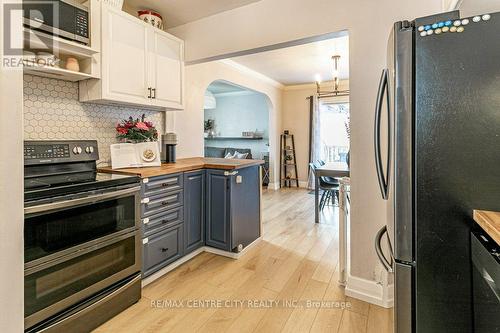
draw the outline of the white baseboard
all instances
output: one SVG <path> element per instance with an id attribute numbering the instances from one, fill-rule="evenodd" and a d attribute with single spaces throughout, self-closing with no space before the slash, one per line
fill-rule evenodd
<path id="1" fill-rule="evenodd" d="M 141 286 L 144 287 L 151 283 L 160 278 L 169 272 L 198 255 L 204 252 L 212 253 L 218 255 L 234 259 L 236 260 L 240 258 L 260 241 L 262 238 L 261 236 L 254 241 L 243 249 L 241 252 L 237 253 L 225 251 L 207 246 L 204 246 L 190 253 L 169 265 L 165 267 L 146 278 L 141 281 Z"/>
<path id="2" fill-rule="evenodd" d="M 394 306 L 394 291 L 393 285 L 383 286 L 375 281 L 365 279 L 349 275 L 347 281 L 345 292 L 346 295 L 360 300 L 386 308 L 390 308 Z"/>
<path id="3" fill-rule="evenodd" d="M 268 185 L 268 189 L 273 190 L 278 190 L 279 188 L 279 183 L 277 182 L 272 182 L 274 183 L 269 183 Z"/>
<path id="4" fill-rule="evenodd" d="M 268 189 L 273 190 L 278 190 L 280 189 L 278 181 L 273 183 L 269 183 L 268 185 Z M 308 182 L 306 181 L 299 181 L 299 188 L 307 188 L 308 186 Z M 295 185 L 295 183 L 293 183 L 294 185 Z"/>
<path id="5" fill-rule="evenodd" d="M 210 253 L 216 254 L 222 256 L 234 259 L 238 259 L 244 255 L 247 251 L 253 247 L 260 241 L 262 237 L 259 237 L 254 241 L 250 244 L 245 247 L 242 251 L 238 253 L 225 251 L 207 246 L 204 247 L 204 251 Z"/>

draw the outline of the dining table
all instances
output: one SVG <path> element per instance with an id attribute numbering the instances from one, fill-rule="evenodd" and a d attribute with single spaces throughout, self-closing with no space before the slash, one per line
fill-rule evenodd
<path id="1" fill-rule="evenodd" d="M 320 177 L 326 177 L 341 178 L 350 176 L 350 172 L 348 164 L 344 162 L 330 162 L 320 167 L 315 168 L 314 172 L 315 184 L 315 222 L 319 224 L 320 220 L 319 193 L 320 189 Z"/>

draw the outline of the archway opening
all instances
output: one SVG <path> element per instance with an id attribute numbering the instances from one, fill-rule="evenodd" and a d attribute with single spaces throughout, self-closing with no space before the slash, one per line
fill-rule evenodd
<path id="1" fill-rule="evenodd" d="M 204 157 L 209 157 L 245 159 L 259 159 L 264 160 L 262 185 L 268 186 L 270 182 L 269 168 L 270 162 L 270 106 L 269 99 L 265 94 L 222 80 L 218 80 L 211 83 L 205 92 L 204 109 Z"/>

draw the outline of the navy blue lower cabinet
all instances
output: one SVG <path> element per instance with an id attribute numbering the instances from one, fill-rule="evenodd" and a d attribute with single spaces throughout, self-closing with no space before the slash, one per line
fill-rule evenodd
<path id="1" fill-rule="evenodd" d="M 221 170 L 214 170 L 208 169 L 206 175 L 206 222 L 205 241 L 206 245 L 228 251 L 231 251 L 230 234 L 230 190 L 231 180 L 230 176 L 224 175 L 225 171 Z"/>
<path id="2" fill-rule="evenodd" d="M 143 278 L 155 272 L 173 262 L 179 259 L 184 255 L 183 250 L 183 223 L 162 231 L 143 239 Z"/>
<path id="3" fill-rule="evenodd" d="M 199 170 L 201 171 L 187 172 L 184 175 L 184 240 L 185 254 L 189 253 L 203 246 L 205 242 L 204 228 L 205 222 L 205 170 Z"/>
<path id="4" fill-rule="evenodd" d="M 260 191 L 259 166 L 255 166 L 232 171 L 216 170 L 208 169 L 206 176 L 206 228 L 205 233 L 206 241 L 206 245 L 228 251 L 237 252 L 251 243 L 260 236 Z"/>
<path id="5" fill-rule="evenodd" d="M 260 237 L 260 189 L 261 183 L 259 170 L 261 166 L 254 166 L 237 170 L 238 174 L 231 177 L 230 199 L 231 221 L 231 249 L 236 250 L 240 246 L 244 248 Z"/>

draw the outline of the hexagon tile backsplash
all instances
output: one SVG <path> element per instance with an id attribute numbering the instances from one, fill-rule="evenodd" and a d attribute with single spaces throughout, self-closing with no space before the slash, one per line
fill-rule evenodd
<path id="1" fill-rule="evenodd" d="M 29 75 L 24 75 L 24 139 L 29 140 L 97 140 L 100 158 L 99 163 L 101 165 L 110 163 L 110 144 L 117 143 L 115 127 L 118 122 L 131 116 L 135 118 L 145 114 L 147 119 L 154 123 L 160 134 L 164 132 L 164 112 L 127 107 L 82 103 L 78 102 L 78 83 Z"/>

